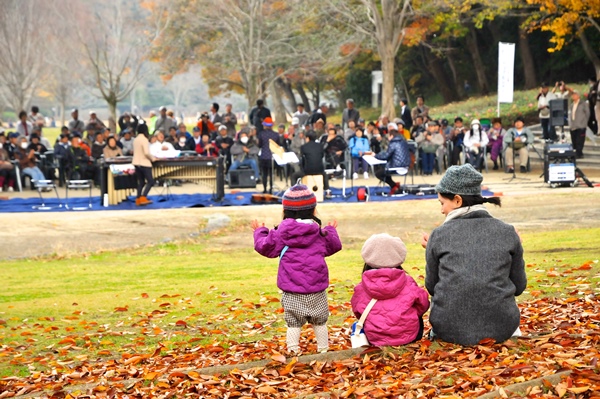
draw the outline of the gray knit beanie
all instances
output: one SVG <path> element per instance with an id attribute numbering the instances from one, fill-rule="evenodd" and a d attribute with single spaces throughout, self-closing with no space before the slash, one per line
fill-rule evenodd
<path id="1" fill-rule="evenodd" d="M 362 248 L 361 254 L 365 263 L 373 268 L 394 268 L 403 264 L 407 254 L 407 248 L 401 239 L 385 233 L 372 235 L 369 239 L 367 239 Z"/>
<path id="2" fill-rule="evenodd" d="M 459 166 L 452 166 L 448 168 L 445 174 L 435 188 L 436 193 L 442 193 L 462 195 L 481 195 L 481 184 L 483 180 L 483 176 L 470 164 L 466 164 Z"/>

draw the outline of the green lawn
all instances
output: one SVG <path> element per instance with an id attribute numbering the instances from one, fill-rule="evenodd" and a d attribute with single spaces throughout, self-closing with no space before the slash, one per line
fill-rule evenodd
<path id="1" fill-rule="evenodd" d="M 250 248 L 240 250 L 233 255 L 212 247 L 208 235 L 194 242 L 172 243 L 143 248 L 62 258 L 54 257 L 0 262 L 0 279 L 4 282 L 0 296 L 0 376 L 28 374 L 33 368 L 49 367 L 58 362 L 69 362 L 92 358 L 110 358 L 126 352 L 152 352 L 159 342 L 167 347 L 178 346 L 188 347 L 198 340 L 207 343 L 214 341 L 226 343 L 268 339 L 285 331 L 276 286 L 277 261 L 261 257 Z M 541 296 L 581 295 L 599 291 L 600 267 L 598 263 L 600 243 L 600 228 L 529 233 L 523 234 L 529 283 L 528 289 L 520 300 Z M 344 250 L 329 259 L 331 283 L 329 294 L 332 313 L 331 326 L 348 326 L 352 319 L 349 302 L 354 284 L 359 281 L 361 266 L 359 243 L 345 246 Z M 404 267 L 419 283 L 423 284 L 424 266 L 424 250 L 415 244 L 408 244 L 409 255 Z"/>

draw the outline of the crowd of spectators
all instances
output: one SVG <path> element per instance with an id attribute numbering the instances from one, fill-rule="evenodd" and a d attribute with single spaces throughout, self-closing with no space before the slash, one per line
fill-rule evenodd
<path id="1" fill-rule="evenodd" d="M 405 97 L 399 101 L 400 116 L 392 121 L 386 114 L 368 123 L 362 118 L 352 99 L 348 99 L 342 113 L 341 125 L 327 122 L 329 103 L 321 102 L 315 111 L 308 113 L 302 103 L 298 105 L 289 125 L 281 124 L 276 126 L 263 100 L 258 100 L 250 112 L 248 124 L 240 124 L 229 103 L 221 115 L 219 103 L 211 104 L 210 111 L 201 113 L 191 133 L 183 121 L 177 121 L 173 112 L 162 106 L 157 112 L 151 111 L 146 119 L 129 113 L 122 114 L 117 122 L 118 132 L 112 132 L 92 110 L 87 121 L 81 120 L 77 109 L 72 110 L 70 119 L 53 144 L 43 136 L 44 118 L 35 105 L 29 114 L 21 110 L 14 132 L 0 131 L 0 190 L 14 190 L 17 177 L 14 165 L 18 165 L 21 173 L 35 181 L 41 179 L 57 179 L 61 185 L 67 179 L 93 179 L 98 185 L 102 159 L 133 155 L 133 143 L 139 123 L 147 124 L 150 135 L 150 153 L 157 158 L 184 155 L 225 157 L 227 170 L 251 168 L 258 182 L 262 181 L 265 193 L 272 191 L 273 162 L 269 142 L 273 141 L 287 152 L 294 152 L 301 163 L 287 165 L 293 182 L 307 174 L 322 174 L 326 191 L 329 178 L 336 178 L 344 174 L 352 179 L 369 178 L 371 170 L 364 156 L 369 154 L 387 162 L 387 166 L 373 166 L 374 175 L 396 191 L 399 187 L 385 172 L 386 168 L 413 167 L 425 175 L 442 172 L 443 168 L 468 162 L 481 172 L 489 155 L 496 171 L 503 159 L 506 172 L 513 173 L 513 152 L 519 159 L 521 172 L 527 172 L 528 148 L 534 137 L 521 118 L 516 118 L 512 127 L 504 127 L 500 118 L 483 121 L 474 118 L 467 125 L 460 116 L 451 123 L 446 119 L 436 119 L 431 113 L 424 96 L 418 96 L 412 109 Z M 551 93 L 544 83 L 537 98 L 544 138 L 550 141 L 559 139 L 547 119 L 550 99 L 572 97 L 577 118 L 569 121 L 572 125 L 581 119 L 594 116 L 594 112 L 585 114 L 583 105 L 577 110 L 579 95 L 561 82 Z M 583 145 L 578 134 L 572 138 L 581 157 Z"/>

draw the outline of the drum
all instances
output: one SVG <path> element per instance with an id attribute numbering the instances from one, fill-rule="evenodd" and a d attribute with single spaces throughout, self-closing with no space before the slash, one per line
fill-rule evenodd
<path id="1" fill-rule="evenodd" d="M 302 179 L 302 184 L 306 185 L 315 195 L 317 199 L 317 202 L 323 202 L 324 200 L 323 175 L 305 175 Z"/>

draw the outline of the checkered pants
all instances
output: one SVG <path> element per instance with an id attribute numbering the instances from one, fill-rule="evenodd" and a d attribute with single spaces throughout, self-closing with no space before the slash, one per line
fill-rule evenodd
<path id="1" fill-rule="evenodd" d="M 301 328 L 306 322 L 316 326 L 326 325 L 328 319 L 329 313 L 326 290 L 321 292 L 309 294 L 303 294 L 283 292 L 282 299 L 282 303 L 284 310 L 284 318 L 288 327 Z"/>

